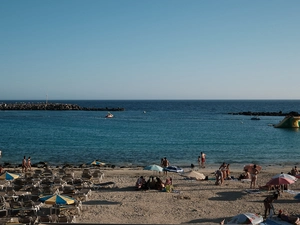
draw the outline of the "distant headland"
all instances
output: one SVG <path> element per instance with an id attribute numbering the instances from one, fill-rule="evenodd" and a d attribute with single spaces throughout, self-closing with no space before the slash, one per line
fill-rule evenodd
<path id="1" fill-rule="evenodd" d="M 44 110 L 63 111 L 72 110 L 93 111 L 123 111 L 126 109 L 124 108 L 119 108 L 121 107 L 114 108 L 110 108 L 106 107 L 102 108 L 96 108 L 82 107 L 76 104 L 53 103 L 47 103 L 43 102 L 39 103 L 18 102 L 16 103 L 8 103 L 10 104 L 4 103 L 0 103 L 0 110 Z"/>
<path id="2" fill-rule="evenodd" d="M 281 112 L 283 111 L 275 112 L 254 112 L 249 111 L 245 112 L 234 112 L 236 113 L 232 112 L 231 112 L 227 114 L 238 115 L 255 116 L 289 116 L 287 115 L 294 116 L 299 116 L 300 114 L 297 112 L 293 111 L 286 113 Z"/>

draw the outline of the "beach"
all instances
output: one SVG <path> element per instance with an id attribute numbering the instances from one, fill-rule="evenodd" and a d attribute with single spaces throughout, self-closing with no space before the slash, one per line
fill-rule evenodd
<path id="1" fill-rule="evenodd" d="M 168 173 L 173 179 L 173 183 L 175 191 L 171 193 L 154 190 L 135 190 L 134 185 L 139 176 L 143 176 L 147 179 L 151 176 L 158 176 L 165 180 L 166 176 L 155 172 L 143 170 L 143 168 L 132 168 L 102 169 L 105 175 L 103 182 L 115 182 L 116 186 L 109 188 L 102 188 L 92 191 L 92 195 L 88 201 L 83 202 L 82 214 L 76 218 L 76 222 L 81 223 L 128 224 L 176 224 L 189 223 L 212 224 L 219 224 L 224 218 L 226 222 L 232 217 L 238 214 L 247 212 L 256 213 L 263 216 L 264 212 L 263 200 L 274 192 L 265 191 L 249 192 L 250 182 L 243 182 L 235 180 L 226 180 L 223 185 L 215 185 L 214 175 L 212 174 L 217 168 L 208 166 L 207 168 L 197 170 L 208 176 L 209 180 L 200 181 L 184 179 L 180 174 L 174 173 Z M 295 193 L 300 191 L 299 181 L 297 181 L 288 188 L 293 191 L 285 192 L 273 203 L 276 213 L 281 209 L 291 214 L 295 214 L 299 215 L 299 201 L 294 199 Z M 269 166 L 261 170 L 258 176 L 258 184 L 261 186 L 265 185 L 273 176 L 282 172 L 287 173 L 292 169 L 290 167 L 274 166 Z M 238 177 L 242 172 L 243 168 L 233 168 L 231 171 L 231 176 Z"/>

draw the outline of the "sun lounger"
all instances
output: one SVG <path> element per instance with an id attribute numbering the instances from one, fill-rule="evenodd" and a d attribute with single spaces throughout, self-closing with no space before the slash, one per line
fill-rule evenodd
<path id="1" fill-rule="evenodd" d="M 115 188 L 116 186 L 115 182 L 107 182 L 103 183 L 93 184 L 91 188 L 94 190 L 98 190 L 102 188 Z"/>

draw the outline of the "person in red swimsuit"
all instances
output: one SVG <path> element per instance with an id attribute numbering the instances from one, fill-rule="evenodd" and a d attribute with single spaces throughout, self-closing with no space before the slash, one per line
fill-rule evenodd
<path id="1" fill-rule="evenodd" d="M 206 154 L 203 152 L 201 152 L 201 167 L 204 168 L 205 168 Z"/>

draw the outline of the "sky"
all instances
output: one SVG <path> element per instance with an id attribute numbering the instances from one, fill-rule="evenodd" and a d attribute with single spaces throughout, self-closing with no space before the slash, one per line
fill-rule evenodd
<path id="1" fill-rule="evenodd" d="M 41 100 L 46 98 L 56 100 L 97 100 L 202 99 L 300 99 L 300 0 L 254 0 L 248 1 L 232 0 L 90 0 L 0 0 L 0 100 Z"/>

